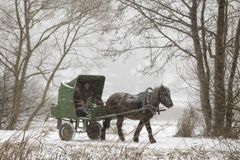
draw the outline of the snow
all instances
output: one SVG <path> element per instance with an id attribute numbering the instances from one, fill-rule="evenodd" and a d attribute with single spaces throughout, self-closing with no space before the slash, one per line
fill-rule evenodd
<path id="1" fill-rule="evenodd" d="M 66 84 L 66 82 L 62 82 L 61 84 L 68 88 L 72 89 L 74 88 Z"/>
<path id="2" fill-rule="evenodd" d="M 112 120 L 111 127 L 107 132 L 105 141 L 91 140 L 88 138 L 86 133 L 77 133 L 74 139 L 70 141 L 61 141 L 58 135 L 58 131 L 56 128 L 56 121 L 54 118 L 50 118 L 46 123 L 35 123 L 33 127 L 28 132 L 16 131 L 12 131 L 0 130 L 0 143 L 4 143 L 7 141 L 14 143 L 22 142 L 23 138 L 28 141 L 31 146 L 41 146 L 45 150 L 42 154 L 38 153 L 37 156 L 46 159 L 53 159 L 53 157 L 65 156 L 65 159 L 100 159 L 110 159 L 113 157 L 117 157 L 120 159 L 124 159 L 129 156 L 129 157 L 140 156 L 139 159 L 156 159 L 157 157 L 161 159 L 168 159 L 172 153 L 184 154 L 185 152 L 189 152 L 193 150 L 197 150 L 196 153 L 202 150 L 214 153 L 225 151 L 229 148 L 218 139 L 204 138 L 200 137 L 194 138 L 188 138 L 174 137 L 176 130 L 176 121 L 161 121 L 154 119 L 151 123 L 155 139 L 158 142 L 154 144 L 149 144 L 148 135 L 146 130 L 144 127 L 139 137 L 139 143 L 133 142 L 132 138 L 136 127 L 139 121 L 125 120 L 123 126 L 123 130 L 125 137 L 125 142 L 120 141 L 117 134 L 116 124 L 116 120 Z M 235 143 L 239 145 L 239 141 L 234 141 L 228 140 Z M 138 153 L 142 153 L 139 156 Z M 213 157 L 213 154 L 209 155 Z"/>

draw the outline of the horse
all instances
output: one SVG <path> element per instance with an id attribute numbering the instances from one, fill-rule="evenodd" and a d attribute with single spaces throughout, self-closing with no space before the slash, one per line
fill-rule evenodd
<path id="1" fill-rule="evenodd" d="M 136 95 L 132 95 L 127 93 L 115 93 L 110 96 L 107 100 L 105 108 L 107 114 L 116 114 L 117 116 L 117 124 L 118 134 L 121 141 L 125 141 L 125 139 L 122 130 L 122 126 L 124 119 L 124 117 L 126 117 L 133 120 L 140 120 L 138 125 L 135 131 L 133 139 L 134 142 L 139 142 L 139 135 L 144 125 L 145 125 L 146 129 L 147 129 L 150 143 L 156 143 L 156 141 L 153 136 L 151 127 L 150 122 L 150 120 L 156 112 L 159 112 L 159 105 L 160 103 L 164 105 L 165 107 L 170 108 L 174 105 L 173 104 L 171 97 L 169 88 L 162 85 L 153 89 L 150 88 L 150 92 L 148 88 L 145 92 L 142 92 Z M 110 126 L 111 118 L 105 118 L 103 122 L 102 134 L 101 135 L 101 140 L 105 140 L 106 128 L 107 130 Z M 140 109 L 139 111 L 131 113 L 125 114 L 120 114 L 122 113 L 131 111 L 136 110 L 137 110 Z M 142 110 L 141 109 L 141 108 L 146 108 Z"/>

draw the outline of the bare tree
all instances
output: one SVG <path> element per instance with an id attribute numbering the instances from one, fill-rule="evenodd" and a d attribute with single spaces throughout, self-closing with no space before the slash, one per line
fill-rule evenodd
<path id="1" fill-rule="evenodd" d="M 222 135 L 224 126 L 225 105 L 226 104 L 225 95 L 225 78 L 224 80 L 225 74 L 225 53 L 226 31 L 227 24 L 226 20 L 228 20 L 225 18 L 227 13 L 226 8 L 227 10 L 227 2 L 224 0 L 220 0 L 218 3 L 217 25 L 217 28 L 215 42 L 215 51 L 214 72 L 214 110 L 213 115 L 214 113 L 213 133 L 211 133 L 215 136 L 219 136 Z"/>
<path id="2" fill-rule="evenodd" d="M 232 6 L 238 6 L 239 2 L 235 1 L 219 0 L 221 1 L 205 0 L 187 0 L 167 1 L 148 0 L 144 1 L 140 0 L 119 0 L 120 4 L 119 10 L 123 13 L 127 13 L 132 12 L 134 18 L 129 24 L 130 28 L 123 39 L 130 36 L 135 37 L 139 37 L 145 41 L 138 46 L 134 46 L 124 45 L 123 50 L 116 49 L 115 43 L 120 41 L 112 41 L 113 47 L 110 48 L 108 55 L 113 56 L 118 56 L 128 51 L 139 49 L 149 49 L 150 53 L 147 57 L 150 61 L 148 72 L 153 73 L 159 70 L 168 60 L 177 56 L 180 56 L 184 58 L 191 59 L 195 62 L 196 70 L 199 86 L 199 91 L 201 107 L 206 127 L 206 134 L 210 133 L 216 136 L 223 135 L 224 121 L 225 123 L 226 95 L 225 83 L 226 75 L 226 50 L 232 47 L 227 44 L 232 42 L 233 38 L 229 33 L 229 19 L 234 20 L 238 20 L 237 16 L 233 16 L 233 13 L 239 15 L 239 11 Z M 157 62 L 162 62 L 163 57 L 166 57 L 166 61 L 159 66 Z M 211 100 L 213 97 L 214 107 L 211 106 Z M 232 29 L 236 30 L 237 26 L 235 24 Z M 227 56 L 234 61 L 235 57 Z M 234 78 L 234 68 L 233 70 L 233 80 Z M 231 84 L 230 79 L 229 83 L 231 88 Z M 226 97 L 231 97 L 231 92 L 230 95 Z M 231 115 L 227 117 L 230 119 Z"/>
<path id="3" fill-rule="evenodd" d="M 23 94 L 26 83 L 33 77 L 38 76 L 42 76 L 46 81 L 45 89 L 39 104 L 30 117 L 25 128 L 26 130 L 29 126 L 31 121 L 39 110 L 44 105 L 48 98 L 47 93 L 57 71 L 62 68 L 61 66 L 66 56 L 76 54 L 79 46 L 74 45 L 85 37 L 86 37 L 100 31 L 97 27 L 103 19 L 108 2 L 100 0 L 95 1 L 91 0 L 75 1 L 67 3 L 64 1 L 30 0 L 13 0 L 0 7 L 1 14 L 5 19 L 1 19 L 0 32 L 4 36 L 1 41 L 0 52 L 0 61 L 2 65 L 10 71 L 11 71 L 14 76 L 13 99 L 11 118 L 5 129 L 13 129 L 17 122 L 22 105 Z M 75 3 L 80 6 L 73 8 L 69 3 Z M 44 47 L 49 47 L 47 53 L 42 52 Z M 55 62 L 53 68 L 48 64 Z M 66 37 L 57 36 L 62 34 Z M 60 43 L 61 38 L 65 39 Z M 12 54 L 9 59 L 8 54 Z"/>
<path id="4" fill-rule="evenodd" d="M 239 18 L 237 27 L 235 35 L 234 47 L 234 51 L 232 59 L 232 63 L 231 66 L 229 79 L 227 89 L 227 95 L 226 112 L 226 120 L 225 129 L 227 133 L 226 132 L 226 136 L 230 136 L 232 135 L 232 131 L 233 115 L 234 111 L 233 113 L 235 107 L 234 102 L 235 104 L 234 97 L 235 97 L 233 89 L 234 89 L 234 85 L 233 87 L 235 76 L 236 78 L 236 72 L 238 64 L 239 53 L 240 47 L 239 43 L 240 41 L 240 18 Z"/>
<path id="5" fill-rule="evenodd" d="M 211 123 L 212 119 L 209 94 L 210 70 L 208 65 L 207 52 L 207 48 L 205 40 L 207 33 L 210 34 L 205 30 L 201 30 L 202 25 L 206 25 L 205 22 L 205 1 L 203 1 L 201 11 L 201 21 L 199 19 L 198 11 L 200 7 L 198 1 L 194 0 L 188 3 L 184 1 L 177 1 L 173 2 L 167 1 L 158 1 L 152 0 L 144 1 L 120 0 L 121 3 L 125 5 L 130 7 L 138 12 L 138 18 L 135 23 L 140 24 L 145 24 L 139 26 L 139 33 L 146 32 L 158 32 L 160 36 L 146 37 L 149 39 L 163 39 L 164 43 L 160 44 L 161 42 L 155 44 L 157 45 L 151 45 L 140 47 L 143 48 L 150 48 L 150 56 L 151 64 L 150 69 L 154 69 L 153 65 L 157 65 L 157 59 L 161 59 L 164 53 L 171 56 L 167 56 L 166 62 L 171 58 L 180 55 L 185 56 L 183 57 L 193 58 L 196 63 L 197 74 L 200 86 L 200 99 L 204 117 L 207 130 L 208 133 L 211 128 Z M 198 35 L 202 32 L 202 37 Z M 202 43 L 204 44 L 204 48 L 202 48 Z M 201 23 L 199 26 L 199 20 Z M 187 42 L 190 45 L 186 45 Z M 193 48 L 189 47 L 193 45 Z"/>

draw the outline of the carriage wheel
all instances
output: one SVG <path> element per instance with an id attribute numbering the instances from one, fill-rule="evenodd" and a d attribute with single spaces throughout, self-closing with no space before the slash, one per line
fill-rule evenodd
<path id="1" fill-rule="evenodd" d="M 98 122 L 89 122 L 91 123 L 87 126 L 86 131 L 89 138 L 93 140 L 98 140 L 100 138 L 102 127 Z"/>
<path id="2" fill-rule="evenodd" d="M 59 137 L 62 139 L 60 140 L 67 141 L 68 141 L 74 138 L 75 134 L 75 130 L 74 126 L 70 123 L 65 123 L 61 124 L 61 125 L 59 129 Z"/>

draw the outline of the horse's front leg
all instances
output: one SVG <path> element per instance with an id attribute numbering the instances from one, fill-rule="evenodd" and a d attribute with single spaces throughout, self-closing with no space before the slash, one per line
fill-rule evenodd
<path id="1" fill-rule="evenodd" d="M 133 137 L 134 142 L 139 142 L 139 135 L 144 125 L 144 120 L 140 120 L 140 121 L 136 130 L 134 134 L 134 139 Z"/>
<path id="2" fill-rule="evenodd" d="M 125 138 L 123 134 L 122 127 L 123 122 L 124 118 L 123 116 L 118 116 L 117 119 L 117 124 L 118 134 L 121 141 L 125 141 Z"/>
<path id="3" fill-rule="evenodd" d="M 150 120 L 148 120 L 145 124 L 145 126 L 149 135 L 149 139 L 150 143 L 156 143 L 156 141 L 153 136 L 152 133 L 152 129 L 150 124 Z"/>

